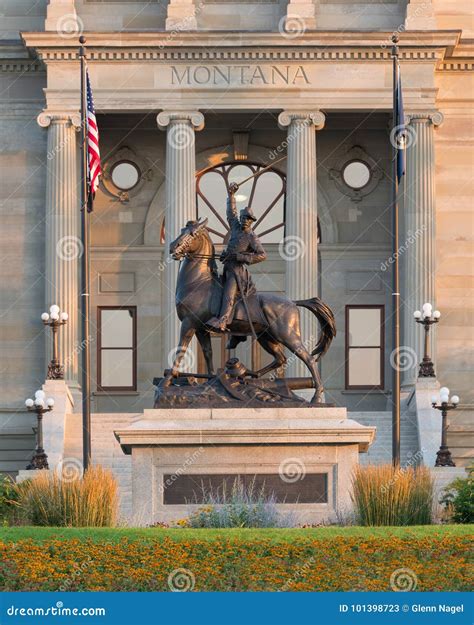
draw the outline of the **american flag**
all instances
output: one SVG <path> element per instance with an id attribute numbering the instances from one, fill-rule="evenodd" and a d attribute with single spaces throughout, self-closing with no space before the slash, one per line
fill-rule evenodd
<path id="1" fill-rule="evenodd" d="M 87 171 L 89 197 L 88 206 L 88 210 L 92 212 L 92 200 L 99 185 L 99 177 L 101 173 L 101 167 L 99 145 L 99 133 L 95 113 L 92 93 L 88 71 L 86 69 L 87 95 L 87 141 L 88 163 L 88 173 Z"/>

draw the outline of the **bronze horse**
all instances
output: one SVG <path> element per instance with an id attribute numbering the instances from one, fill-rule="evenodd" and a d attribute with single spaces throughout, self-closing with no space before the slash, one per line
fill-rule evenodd
<path id="1" fill-rule="evenodd" d="M 208 319 L 219 312 L 222 288 L 215 260 L 215 250 L 207 229 L 207 219 L 200 221 L 189 221 L 179 235 L 170 245 L 170 253 L 173 259 L 182 261 L 178 276 L 176 291 L 176 310 L 181 323 L 179 344 L 172 367 L 167 376 L 168 383 L 178 375 L 179 367 L 192 338 L 196 335 L 203 352 L 209 375 L 214 374 L 210 333 L 205 324 Z M 253 374 L 258 377 L 281 367 L 287 360 L 284 353 L 284 346 L 305 363 L 311 374 L 315 390 L 312 402 L 320 401 L 323 389 L 316 361 L 326 353 L 336 333 L 334 316 L 330 308 L 316 297 L 306 300 L 292 301 L 284 297 L 265 293 L 255 295 L 261 311 L 252 320 L 259 344 L 274 357 L 273 362 Z M 308 309 L 317 317 L 321 327 L 321 336 L 311 354 L 304 346 L 301 338 L 298 306 Z M 236 305 L 234 318 L 230 326 L 231 336 L 252 336 L 252 329 L 240 300 Z"/>

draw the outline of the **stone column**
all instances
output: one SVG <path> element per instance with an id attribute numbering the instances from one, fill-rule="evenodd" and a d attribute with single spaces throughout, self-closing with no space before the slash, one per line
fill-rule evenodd
<path id="1" fill-rule="evenodd" d="M 196 219 L 195 156 L 195 130 L 201 130 L 204 126 L 204 117 L 199 111 L 183 111 L 175 112 L 163 111 L 157 115 L 157 122 L 160 129 L 167 129 L 166 162 L 166 192 L 165 215 L 165 251 L 164 258 L 168 259 L 170 242 L 177 237 L 182 227 L 190 220 Z M 164 286 L 165 290 L 164 323 L 165 367 L 169 367 L 168 355 L 177 347 L 180 323 L 175 311 L 175 297 L 176 283 L 179 266 L 178 262 L 165 260 L 165 272 Z"/>
<path id="2" fill-rule="evenodd" d="M 166 28 L 167 31 L 174 30 L 182 31 L 191 30 L 196 30 L 197 28 L 196 11 L 195 0 L 169 0 L 167 11 Z"/>
<path id="3" fill-rule="evenodd" d="M 78 350 L 80 333 L 79 320 L 79 268 L 82 249 L 80 234 L 80 185 L 77 132 L 80 128 L 80 115 L 75 113 L 50 113 L 46 111 L 40 114 L 37 120 L 39 125 L 48 129 L 48 135 L 46 161 L 46 182 L 45 231 L 46 253 L 45 276 L 45 310 L 49 311 L 51 305 L 56 304 L 69 315 L 68 323 L 59 329 L 59 358 L 65 369 L 65 381 L 74 389 L 79 387 Z M 45 329 L 47 363 L 51 357 L 51 340 L 50 331 Z M 37 312 L 38 318 L 42 311 L 40 303 Z"/>
<path id="4" fill-rule="evenodd" d="M 316 130 L 324 128 L 325 118 L 323 112 L 293 112 L 285 111 L 280 114 L 278 119 L 280 127 L 287 127 L 287 184 L 285 232 L 284 245 L 280 246 L 280 253 L 286 261 L 286 295 L 293 300 L 304 299 L 316 296 L 318 291 L 317 250 L 317 176 L 316 153 Z M 309 349 L 313 348 L 317 341 L 318 329 L 312 314 L 301 311 L 301 326 L 302 340 Z M 302 361 L 292 358 L 287 372 L 288 376 L 307 376 L 308 372 Z"/>
<path id="5" fill-rule="evenodd" d="M 416 359 L 416 366 L 403 372 L 402 381 L 404 385 L 414 384 L 418 371 L 417 363 L 422 360 L 424 335 L 423 329 L 414 321 L 413 312 L 420 309 L 424 302 L 430 302 L 435 306 L 435 167 L 434 140 L 434 129 L 442 123 L 443 116 L 440 112 L 417 113 L 405 115 L 408 123 L 405 185 L 404 192 L 405 203 L 404 212 L 404 230 L 399 243 L 406 248 L 403 252 L 404 278 L 402 286 L 403 328 L 402 343 L 409 351 L 414 350 L 416 357 L 412 354 L 410 360 Z M 431 345 L 431 356 L 435 358 L 435 326 L 430 329 Z"/>

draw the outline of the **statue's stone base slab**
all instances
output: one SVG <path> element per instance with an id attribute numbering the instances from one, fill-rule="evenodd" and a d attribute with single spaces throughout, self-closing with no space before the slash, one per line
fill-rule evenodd
<path id="1" fill-rule="evenodd" d="M 226 481 L 228 486 L 237 477 L 247 482 L 255 477 L 257 487 L 262 484 L 276 494 L 279 509 L 301 524 L 330 523 L 351 509 L 350 491 L 352 471 L 357 464 L 359 452 L 367 451 L 375 435 L 375 428 L 363 426 L 347 418 L 346 408 L 275 408 L 256 409 L 159 409 L 147 410 L 128 427 L 114 432 L 124 452 L 132 455 L 132 495 L 134 516 L 130 522 L 135 525 L 148 525 L 161 522 L 172 523 L 188 516 L 192 510 L 199 508 L 202 489 Z"/>

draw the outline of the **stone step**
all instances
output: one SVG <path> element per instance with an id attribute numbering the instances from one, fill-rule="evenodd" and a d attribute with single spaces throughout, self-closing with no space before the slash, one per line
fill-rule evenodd
<path id="1" fill-rule="evenodd" d="M 369 449 L 367 453 L 360 454 L 360 462 L 365 465 L 372 463 L 378 464 L 391 462 L 392 456 L 392 414 L 388 411 L 381 412 L 350 412 L 348 416 L 363 425 L 372 426 L 377 426 L 376 439 Z M 402 467 L 408 464 L 416 464 L 418 448 L 418 434 L 416 420 L 416 416 L 402 411 L 400 419 L 401 438 L 400 443 L 400 454 Z"/>

